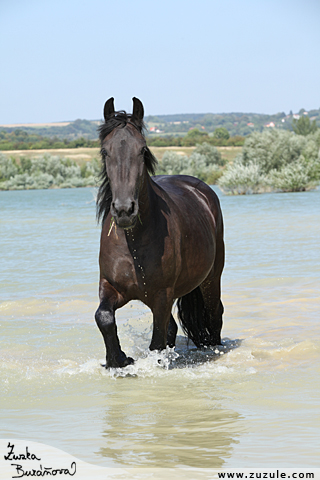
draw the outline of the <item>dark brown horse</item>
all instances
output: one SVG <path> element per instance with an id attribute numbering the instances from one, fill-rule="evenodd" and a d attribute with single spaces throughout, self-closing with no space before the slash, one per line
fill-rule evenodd
<path id="1" fill-rule="evenodd" d="M 174 301 L 177 300 L 179 320 L 186 335 L 199 347 L 221 344 L 221 336 L 223 306 L 221 300 L 220 280 L 224 264 L 223 220 L 218 198 L 210 187 L 198 179 L 190 176 L 149 176 L 155 173 L 156 160 L 148 148 L 143 133 L 143 122 L 144 110 L 141 101 L 133 97 L 133 111 L 132 116 L 123 111 L 115 112 L 112 97 L 104 105 L 104 122 L 100 128 L 102 167 L 101 177 L 102 181 L 97 198 L 97 216 L 103 222 L 100 249 L 100 284 L 99 289 L 100 305 L 95 315 L 96 322 L 104 338 L 106 349 L 106 367 L 124 367 L 133 363 L 133 359 L 125 355 L 120 346 L 115 319 L 115 311 L 134 299 L 139 300 L 149 307 L 153 314 L 153 334 L 149 350 L 163 350 L 168 345 L 174 347 L 177 331 L 177 325 L 171 313 Z"/>

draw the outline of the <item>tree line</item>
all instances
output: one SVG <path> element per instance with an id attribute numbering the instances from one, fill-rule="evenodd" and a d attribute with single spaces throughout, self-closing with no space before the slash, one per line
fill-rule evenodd
<path id="1" fill-rule="evenodd" d="M 320 124 L 320 110 L 313 110 L 307 113 L 301 108 L 299 119 L 291 113 L 287 116 L 283 113 L 275 115 L 247 114 L 196 114 L 174 115 L 154 117 L 146 117 L 147 130 L 146 135 L 148 145 L 157 147 L 180 146 L 193 146 L 205 142 L 215 146 L 242 146 L 246 137 L 252 133 L 266 131 L 266 124 L 271 129 L 275 128 L 285 130 L 293 131 L 299 134 L 306 134 L 316 130 Z M 11 150 L 54 149 L 88 147 L 99 147 L 97 135 L 98 121 L 77 120 L 63 126 L 10 128 L 3 128 L 0 132 L 0 150 Z M 151 133 L 149 125 L 158 125 L 160 133 Z M 190 120 L 173 121 L 178 118 Z M 264 122 L 272 120 L 269 124 Z"/>
<path id="2" fill-rule="evenodd" d="M 62 139 L 55 137 L 51 138 L 42 136 L 34 133 L 29 134 L 29 133 L 21 129 L 16 129 L 9 132 L 4 130 L 0 131 L 0 150 L 4 151 L 15 150 L 25 150 L 48 149 L 78 148 L 83 147 L 99 147 L 99 143 L 98 140 L 93 140 L 82 137 L 71 140 L 66 138 Z"/>
<path id="3" fill-rule="evenodd" d="M 0 131 L 0 151 L 21 150 L 52 149 L 78 148 L 83 147 L 91 148 L 93 147 L 98 148 L 100 145 L 98 139 L 94 140 L 82 137 L 71 140 L 65 138 L 61 139 L 57 137 L 50 138 L 33 133 L 29 133 L 21 129 L 16 129 L 9 132 L 4 130 Z M 175 146 L 193 146 L 205 142 L 217 146 L 241 146 L 244 142 L 244 137 L 238 136 L 230 137 L 229 131 L 222 127 L 216 129 L 213 135 L 209 135 L 206 131 L 195 128 L 190 130 L 185 136 L 173 136 L 147 137 L 147 142 L 148 146 L 162 147 Z"/>
<path id="4" fill-rule="evenodd" d="M 222 127 L 218 127 L 211 136 L 206 130 L 195 128 L 188 131 L 188 133 L 184 136 L 169 136 L 147 137 L 147 145 L 157 147 L 180 146 L 195 146 L 204 142 L 214 146 L 242 146 L 244 143 L 245 137 L 237 135 L 235 136 L 231 136 L 226 128 Z"/>

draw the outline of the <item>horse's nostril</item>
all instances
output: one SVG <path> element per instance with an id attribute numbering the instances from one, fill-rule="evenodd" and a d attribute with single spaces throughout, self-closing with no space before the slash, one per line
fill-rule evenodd
<path id="1" fill-rule="evenodd" d="M 117 199 L 116 201 L 112 202 L 111 208 L 112 206 L 112 211 L 111 213 L 115 216 L 119 218 L 124 217 L 130 217 L 134 214 L 135 210 L 135 201 L 127 202 L 120 203 Z"/>
<path id="2" fill-rule="evenodd" d="M 135 204 L 133 201 L 131 204 L 131 208 L 128 213 L 129 216 L 133 214 L 134 212 Z"/>

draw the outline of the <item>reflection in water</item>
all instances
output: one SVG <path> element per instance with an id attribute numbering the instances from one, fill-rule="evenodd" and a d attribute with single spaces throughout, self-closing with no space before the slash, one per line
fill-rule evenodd
<path id="1" fill-rule="evenodd" d="M 225 458 L 230 457 L 232 453 L 232 445 L 237 442 L 237 438 L 240 432 L 237 423 L 241 416 L 235 412 L 222 409 L 214 399 L 210 399 L 207 395 L 202 395 L 198 388 L 193 389 L 191 385 L 180 385 L 174 390 L 166 389 L 165 383 L 153 385 L 154 380 L 150 380 L 150 390 L 142 392 L 140 388 L 141 384 L 138 378 L 134 396 L 130 391 L 130 396 L 115 394 L 110 402 L 105 416 L 104 445 L 98 453 L 102 456 L 113 459 L 119 465 L 136 466 L 168 467 L 179 466 L 218 468 L 223 466 Z"/>
<path id="2" fill-rule="evenodd" d="M 132 372 L 123 379 L 117 378 L 113 394 L 108 398 L 108 408 L 105 415 L 104 443 L 97 455 L 113 459 L 116 464 L 131 466 L 167 467 L 178 466 L 217 468 L 222 467 L 225 459 L 231 456 L 234 444 L 238 442 L 237 438 L 244 428 L 241 416 L 234 411 L 223 408 L 221 396 L 218 392 L 220 379 L 207 375 L 208 363 L 220 359 L 221 355 L 238 347 L 242 342 L 225 340 L 222 346 L 209 349 L 199 350 L 186 345 L 185 337 L 178 336 L 176 354 L 165 373 L 162 366 L 158 366 L 164 375 L 143 378 L 139 376 L 134 377 L 134 368 L 140 368 L 132 366 Z M 161 354 L 158 362 L 164 364 Z M 166 355 L 171 356 L 173 351 L 168 351 Z M 118 372 L 119 377 L 123 375 L 123 370 Z"/>

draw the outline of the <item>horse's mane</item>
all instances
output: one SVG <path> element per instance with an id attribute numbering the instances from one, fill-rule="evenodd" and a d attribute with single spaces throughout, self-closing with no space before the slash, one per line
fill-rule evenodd
<path id="1" fill-rule="evenodd" d="M 102 143 L 106 136 L 110 134 L 115 128 L 120 127 L 124 128 L 128 124 L 134 126 L 144 137 L 145 126 L 143 120 L 136 119 L 133 115 L 128 114 L 124 111 L 115 111 L 106 118 L 105 122 L 98 127 L 100 143 Z M 106 170 L 106 166 L 102 149 L 100 150 L 101 157 L 101 166 L 100 177 L 101 183 L 99 188 L 96 202 L 97 206 L 97 215 L 98 223 L 102 218 L 102 224 L 103 224 L 109 212 L 112 199 L 112 194 L 109 181 Z M 144 155 L 144 159 L 147 170 L 149 174 L 154 175 L 157 163 L 157 160 L 147 146 Z"/>

